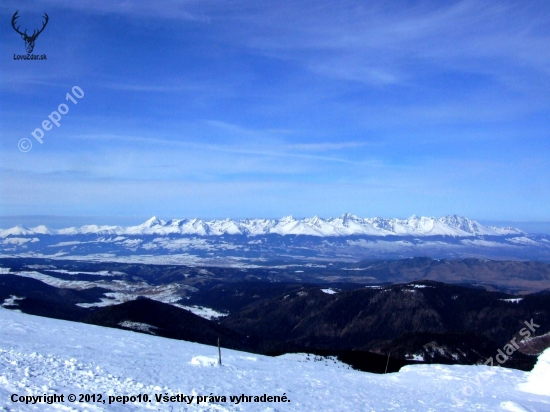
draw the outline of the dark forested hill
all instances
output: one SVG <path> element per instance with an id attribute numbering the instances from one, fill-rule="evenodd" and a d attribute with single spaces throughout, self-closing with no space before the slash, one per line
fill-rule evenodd
<path id="1" fill-rule="evenodd" d="M 387 353 L 391 352 L 397 357 L 444 362 L 474 363 L 490 356 L 515 336 L 519 338 L 519 331 L 525 327 L 524 321 L 532 320 L 541 327 L 534 331 L 537 335 L 550 330 L 550 295 L 544 294 L 532 295 L 518 298 L 505 294 L 429 281 L 423 281 L 410 284 L 362 288 L 350 291 L 322 290 L 318 287 L 306 287 L 276 298 L 250 305 L 244 309 L 221 320 L 223 325 L 247 334 L 258 335 L 266 342 L 272 341 L 264 350 L 294 350 L 298 348 L 349 349 Z"/>

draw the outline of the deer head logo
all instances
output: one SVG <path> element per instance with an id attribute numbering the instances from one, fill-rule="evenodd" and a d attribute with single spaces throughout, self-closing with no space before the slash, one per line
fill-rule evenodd
<path id="1" fill-rule="evenodd" d="M 21 35 L 22 39 L 25 41 L 25 45 L 26 49 L 29 54 L 33 52 L 34 47 L 36 39 L 46 26 L 49 20 L 48 14 L 44 13 L 44 18 L 45 20 L 41 29 L 37 30 L 34 30 L 32 35 L 30 37 L 27 33 L 26 29 L 23 33 L 19 29 L 20 25 L 16 27 L 16 21 L 18 17 L 18 11 L 16 11 L 13 16 L 11 22 L 12 26 L 17 33 Z"/>

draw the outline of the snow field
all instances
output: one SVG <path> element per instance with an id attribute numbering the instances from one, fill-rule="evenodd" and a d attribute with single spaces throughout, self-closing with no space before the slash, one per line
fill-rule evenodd
<path id="1" fill-rule="evenodd" d="M 334 360 L 298 354 L 285 355 L 275 358 L 222 349 L 223 366 L 217 366 L 217 348 L 126 331 L 32 316 L 0 308 L 0 410 L 21 411 L 131 411 L 135 410 L 198 411 L 520 411 L 550 411 L 549 377 L 550 350 L 543 355 L 532 373 L 482 366 L 451 366 L 433 365 L 409 366 L 394 374 L 378 375 L 356 371 Z M 78 403 L 66 401 L 69 394 L 101 394 L 105 400 L 109 396 L 134 396 L 146 393 L 151 401 L 122 404 Z M 24 395 L 65 394 L 65 402 L 50 405 L 44 404 L 27 405 L 10 401 L 12 394 Z M 230 402 L 230 396 L 287 396 L 290 402 Z M 190 405 L 184 402 L 156 402 L 155 395 L 173 395 L 194 396 Z M 226 397 L 226 402 L 208 402 L 209 395 Z M 207 400 L 197 404 L 198 395 Z"/>

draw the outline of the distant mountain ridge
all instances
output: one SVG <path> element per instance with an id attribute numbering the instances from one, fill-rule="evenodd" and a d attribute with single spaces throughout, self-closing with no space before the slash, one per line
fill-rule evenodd
<path id="1" fill-rule="evenodd" d="M 505 227 L 485 226 L 474 220 L 455 215 L 440 217 L 422 217 L 412 216 L 408 219 L 386 218 L 363 218 L 347 213 L 337 218 L 322 218 L 318 216 L 300 219 L 289 216 L 278 219 L 205 220 L 196 218 L 188 219 L 174 219 L 167 221 L 154 217 L 137 226 L 110 226 L 86 225 L 79 228 L 74 227 L 55 230 L 42 225 L 29 229 L 19 225 L 9 229 L 0 229 L 0 239 L 13 236 L 52 235 L 124 235 L 128 236 L 149 235 L 158 235 L 162 236 L 174 234 L 184 235 L 207 236 L 239 235 L 243 236 L 280 235 L 300 235 L 322 237 L 368 236 L 440 236 L 463 237 L 520 235 L 525 233 L 517 228 Z"/>

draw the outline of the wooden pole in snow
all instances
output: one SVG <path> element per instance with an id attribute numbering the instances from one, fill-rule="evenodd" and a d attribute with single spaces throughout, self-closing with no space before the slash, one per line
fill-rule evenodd
<path id="1" fill-rule="evenodd" d="M 222 365 L 221 352 L 220 344 L 220 340 L 218 336 L 218 352 L 219 356 L 218 363 L 220 365 Z"/>
<path id="2" fill-rule="evenodd" d="M 385 375 L 387 372 L 389 361 L 390 356 L 391 352 L 389 354 L 388 352 L 387 365 L 386 363 Z"/>

